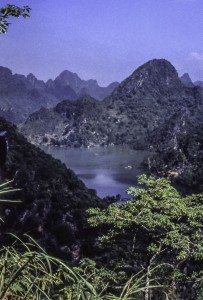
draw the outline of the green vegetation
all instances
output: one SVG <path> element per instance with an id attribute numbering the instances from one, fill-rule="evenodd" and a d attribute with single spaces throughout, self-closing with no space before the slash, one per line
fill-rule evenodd
<path id="1" fill-rule="evenodd" d="M 31 8 L 28 6 L 23 6 L 22 8 L 12 4 L 8 4 L 4 7 L 0 8 L 0 34 L 5 33 L 6 33 L 10 24 L 8 20 L 12 17 L 21 17 L 26 18 L 30 16 L 30 12 Z"/>
<path id="2" fill-rule="evenodd" d="M 41 246 L 31 237 L 23 234 L 22 239 L 13 235 L 6 243 L 2 240 L 0 252 L 0 299 L 51 299 L 90 300 L 143 300 L 154 299 L 158 300 L 175 299 L 201 299 L 202 292 L 203 240 L 202 234 L 203 228 L 203 194 L 194 195 L 182 197 L 171 185 L 168 179 L 156 179 L 143 175 L 139 177 L 140 188 L 129 187 L 128 193 L 133 196 L 131 200 L 121 205 L 114 203 L 105 208 L 91 208 L 88 212 L 90 216 L 88 222 L 93 227 L 100 228 L 97 232 L 101 249 L 93 254 L 93 260 L 88 258 L 75 262 L 75 266 L 70 267 L 70 261 L 63 261 L 47 254 Z M 11 182 L 0 184 L 1 204 L 13 201 L 6 198 L 18 190 L 10 188 Z"/>
<path id="3" fill-rule="evenodd" d="M 39 246 L 34 243 L 21 243 L 21 250 L 16 250 L 19 246 L 14 245 L 5 247 L 0 251 L 0 298 L 5 300 L 10 299 L 31 299 L 35 300 L 39 299 L 60 300 L 64 299 L 73 300 L 116 300 L 123 299 L 127 300 L 134 299 L 142 299 L 140 296 L 145 288 L 144 281 L 145 276 L 141 274 L 134 276 L 121 288 L 118 296 L 108 292 L 105 286 L 102 292 L 98 293 L 94 286 L 89 282 L 90 278 L 83 277 L 74 271 L 66 264 L 60 260 L 47 255 Z M 36 248 L 36 250 L 31 250 L 31 248 Z M 152 284 L 149 289 L 154 287 Z"/>
<path id="4" fill-rule="evenodd" d="M 90 217 L 89 222 L 91 226 L 100 228 L 101 235 L 99 241 L 102 247 L 107 247 L 109 251 L 113 252 L 114 256 L 109 255 L 108 263 L 115 267 L 120 263 L 120 267 L 128 265 L 128 269 L 137 270 L 144 268 L 147 274 L 146 283 L 146 287 L 153 276 L 161 278 L 161 283 L 171 294 L 178 295 L 183 286 L 188 286 L 189 282 L 194 284 L 201 281 L 203 261 L 203 238 L 202 234 L 203 228 L 203 194 L 194 195 L 183 197 L 172 187 L 167 179 L 158 179 L 141 176 L 138 182 L 144 187 L 140 188 L 129 188 L 128 193 L 132 196 L 132 200 L 120 205 L 116 203 L 112 204 L 106 209 L 93 208 L 89 210 Z M 152 275 L 150 269 L 155 267 L 157 272 Z M 150 297 L 150 292 L 146 291 L 148 297 Z"/>

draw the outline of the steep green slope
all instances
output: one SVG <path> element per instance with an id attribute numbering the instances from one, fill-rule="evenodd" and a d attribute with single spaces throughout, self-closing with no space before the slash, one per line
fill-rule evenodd
<path id="1" fill-rule="evenodd" d="M 49 252 L 58 254 L 72 260 L 77 259 L 80 253 L 85 236 L 86 224 L 86 208 L 99 205 L 100 201 L 96 196 L 94 191 L 87 189 L 74 173 L 58 160 L 54 159 L 36 147 L 28 143 L 24 137 L 16 131 L 16 128 L 1 118 L 0 121 L 0 130 L 7 130 L 10 147 L 7 163 L 1 173 L 2 180 L 10 179 L 14 179 L 13 186 L 21 188 L 22 190 L 18 197 L 22 199 L 22 203 L 16 204 L 4 204 L 2 211 L 6 222 L 1 227 L 1 232 L 11 231 L 18 234 L 25 232 L 37 238 L 41 245 L 45 247 Z"/>

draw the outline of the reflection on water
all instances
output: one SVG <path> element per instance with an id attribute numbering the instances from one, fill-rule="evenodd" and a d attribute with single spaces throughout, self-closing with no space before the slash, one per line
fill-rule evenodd
<path id="1" fill-rule="evenodd" d="M 130 186 L 137 185 L 137 176 L 143 172 L 140 164 L 147 155 L 149 153 L 145 151 L 138 151 L 130 149 L 126 147 L 114 146 L 85 149 L 77 148 L 78 149 L 68 148 L 47 146 L 49 147 L 42 147 L 43 150 L 65 163 L 67 167 L 73 169 L 82 181 L 83 180 L 87 187 L 91 188 L 96 190 L 98 195 L 102 197 L 120 194 L 123 197 L 127 197 L 125 190 Z"/>

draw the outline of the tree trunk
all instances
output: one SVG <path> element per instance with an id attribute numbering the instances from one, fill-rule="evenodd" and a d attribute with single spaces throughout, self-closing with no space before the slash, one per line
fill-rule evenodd
<path id="1" fill-rule="evenodd" d="M 144 292 L 144 300 L 151 300 L 151 295 L 150 295 L 151 293 L 149 288 L 150 284 L 150 274 L 151 276 L 150 269 L 150 265 L 147 269 L 146 284 L 146 288 Z"/>

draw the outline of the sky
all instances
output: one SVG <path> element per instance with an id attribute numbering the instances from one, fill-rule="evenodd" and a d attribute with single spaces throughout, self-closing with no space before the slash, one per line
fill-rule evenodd
<path id="1" fill-rule="evenodd" d="M 101 86 L 105 86 L 114 81 L 122 81 L 127 77 L 138 67 L 149 60 L 156 58 L 164 58 L 170 61 L 175 67 L 180 75 L 188 72 L 193 81 L 203 80 L 203 0 L 18 0 L 0 1 L 1 7 L 10 2 L 18 6 L 29 5 L 32 9 L 30 19 L 10 19 L 11 24 L 8 33 L 0 36 L 0 65 L 9 68 L 15 73 L 27 75 L 32 72 L 37 78 L 45 81 L 50 78 L 55 79 L 64 69 L 78 74 L 83 79 L 96 79 Z"/>

